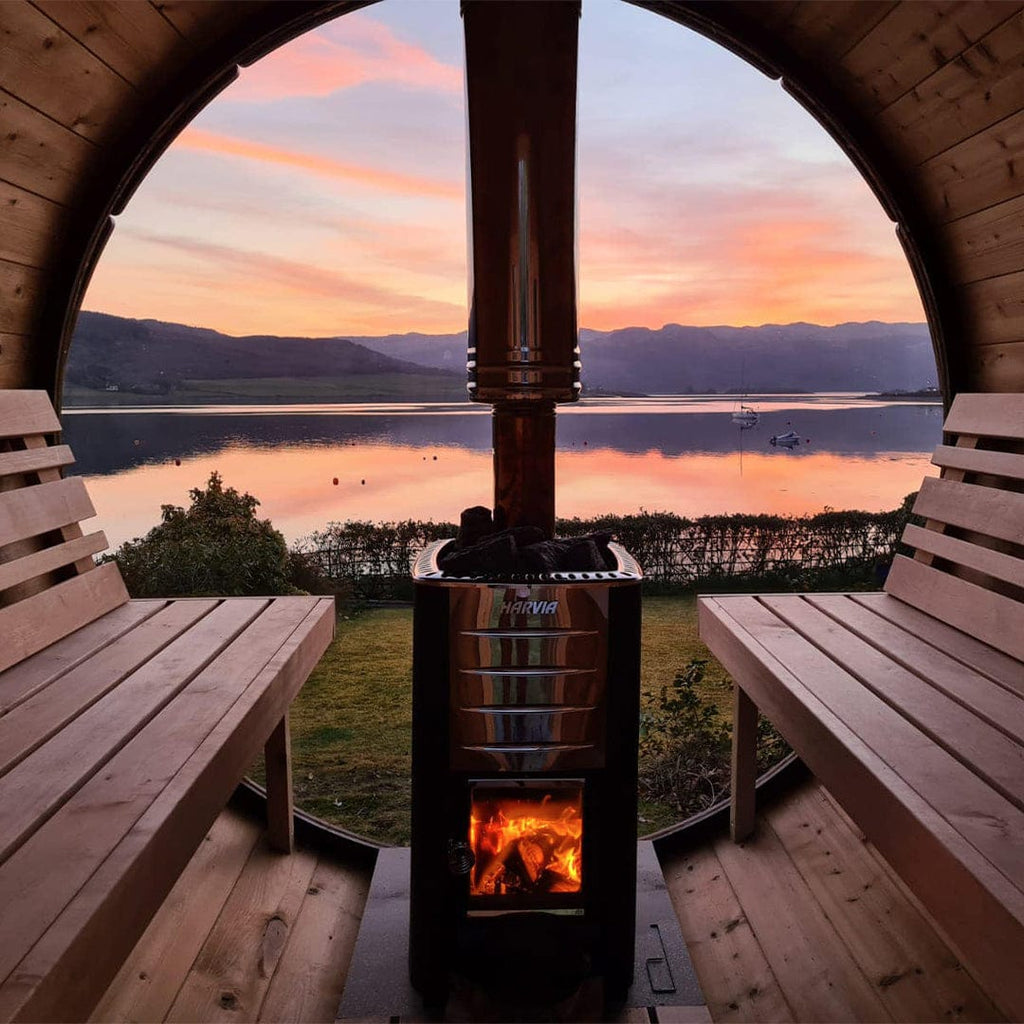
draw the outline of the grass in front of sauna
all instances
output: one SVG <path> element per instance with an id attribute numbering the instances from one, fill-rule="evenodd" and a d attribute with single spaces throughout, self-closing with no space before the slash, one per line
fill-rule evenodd
<path id="1" fill-rule="evenodd" d="M 291 708 L 291 722 L 295 800 L 305 810 L 339 826 L 383 843 L 406 844 L 409 840 L 411 713 L 412 610 L 408 607 L 374 607 L 338 620 L 337 636 Z M 704 704 L 720 710 L 723 722 L 731 718 L 731 684 L 725 672 L 710 656 L 697 634 L 695 597 L 685 595 L 645 597 L 642 661 L 642 687 L 645 711 L 656 713 L 660 694 L 693 659 L 710 659 L 696 689 Z M 644 834 L 678 821 L 679 811 L 669 802 L 642 800 L 638 825 Z"/>

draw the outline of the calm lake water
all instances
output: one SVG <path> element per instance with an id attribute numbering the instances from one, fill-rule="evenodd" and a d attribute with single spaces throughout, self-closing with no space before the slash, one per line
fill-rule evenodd
<path id="1" fill-rule="evenodd" d="M 220 472 L 226 484 L 256 495 L 262 510 L 291 542 L 332 521 L 417 519 L 456 520 L 463 506 L 492 503 L 489 409 L 463 404 L 237 406 L 109 410 L 65 409 L 65 438 L 77 455 L 77 471 L 87 479 L 102 528 L 113 546 L 143 533 L 158 522 L 161 503 L 188 504 L 188 489 L 202 485 L 214 469 Z M 852 395 L 754 396 L 745 400 L 759 411 L 759 422 L 745 431 L 731 421 L 735 400 L 711 396 L 588 400 L 558 411 L 557 512 L 563 516 L 586 516 L 608 512 L 671 511 L 687 516 L 734 512 L 804 514 L 830 508 L 876 510 L 893 508 L 932 470 L 929 454 L 941 438 L 942 409 L 935 403 L 877 401 Z M 802 439 L 794 448 L 772 447 L 770 437 L 792 431 Z"/>

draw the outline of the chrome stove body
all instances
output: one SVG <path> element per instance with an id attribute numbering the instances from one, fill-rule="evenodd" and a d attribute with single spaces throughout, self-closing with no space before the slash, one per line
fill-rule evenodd
<path id="1" fill-rule="evenodd" d="M 446 578 L 436 568 L 441 542 L 428 549 L 416 563 L 413 705 L 411 977 L 425 997 L 442 1002 L 454 975 L 463 975 L 489 988 L 535 994 L 538 1000 L 561 998 L 592 974 L 602 978 L 609 998 L 623 997 L 633 978 L 636 854 L 637 731 L 639 694 L 640 568 L 620 546 L 609 545 L 619 565 L 614 570 L 491 580 Z"/>

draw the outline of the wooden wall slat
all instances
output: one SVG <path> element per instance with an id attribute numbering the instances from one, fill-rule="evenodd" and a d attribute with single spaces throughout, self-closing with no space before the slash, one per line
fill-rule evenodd
<path id="1" fill-rule="evenodd" d="M 75 189 L 79 186 L 89 164 L 99 154 L 96 146 L 88 140 L 60 125 L 16 98 L 0 91 L 0 121 L 3 125 L 0 137 L 0 176 L 10 183 L 39 194 L 57 203 L 70 206 L 75 200 Z"/>
<path id="2" fill-rule="evenodd" d="M 967 347 L 967 361 L 965 385 L 974 391 L 1009 392 L 1021 389 L 1024 378 L 1024 341 L 991 345 Z"/>
<path id="3" fill-rule="evenodd" d="M 1024 269 L 1015 273 L 963 285 L 956 290 L 965 311 L 965 319 L 970 325 L 970 341 L 975 346 L 1024 341 Z M 1018 380 L 1017 387 L 1010 390 L 1020 390 L 1022 385 Z"/>
<path id="4" fill-rule="evenodd" d="M 873 111 L 893 103 L 1014 14 L 1019 5 L 1001 0 L 972 0 L 966 3 L 955 0 L 926 3 L 901 3 L 852 48 L 842 62 L 845 69 L 866 93 L 857 99 Z"/>
<path id="5" fill-rule="evenodd" d="M 845 54 L 892 11 L 898 5 L 894 0 L 811 0 L 795 5 L 785 23 L 785 35 L 788 43 L 814 61 L 827 54 L 830 59 Z M 762 5 L 754 4 L 754 15 Z"/>
<path id="6" fill-rule="evenodd" d="M 0 87 L 81 136 L 101 140 L 135 103 L 136 94 L 128 83 L 38 10 L 26 3 L 0 3 L 0 36 L 3 40 L 4 58 L 0 65 Z"/>
<path id="7" fill-rule="evenodd" d="M 0 258 L 34 267 L 43 267 L 56 251 L 59 242 L 62 208 L 48 200 L 4 181 L 0 181 Z"/>
<path id="8" fill-rule="evenodd" d="M 222 33 L 240 18 L 255 13 L 267 5 L 267 0 L 238 0 L 227 5 L 220 0 L 155 0 L 153 5 L 184 38 L 199 43 L 206 42 Z"/>
<path id="9" fill-rule="evenodd" d="M 968 283 L 1016 271 L 1024 267 L 1024 194 L 953 222 L 946 227 L 944 235 L 949 244 L 950 258 L 954 279 L 959 283 Z"/>
<path id="10" fill-rule="evenodd" d="M 33 0 L 35 6 L 84 46 L 127 80 L 137 86 L 149 80 L 157 66 L 166 61 L 175 61 L 175 52 L 179 50 L 179 59 L 184 58 L 186 49 L 180 35 L 151 4 L 143 2 L 112 2 L 106 0 Z"/>
<path id="11" fill-rule="evenodd" d="M 33 340 L 28 336 L 10 333 L 0 331 L 0 389 L 14 389 L 27 387 L 32 383 L 30 379 L 31 373 Z"/>
<path id="12" fill-rule="evenodd" d="M 915 175 L 914 184 L 930 208 L 931 215 L 937 223 L 950 222 L 1024 194 L 1024 111 L 1013 115 L 922 164 Z"/>
<path id="13" fill-rule="evenodd" d="M 0 259 L 0 332 L 29 335 L 33 334 L 40 315 L 41 300 L 44 288 L 45 272 Z"/>
<path id="14" fill-rule="evenodd" d="M 877 119 L 878 126 L 889 135 L 891 145 L 912 164 L 923 162 L 1006 117 L 1024 108 L 1024 65 L 1019 58 L 1024 49 L 1024 12 L 1019 12 L 880 113 Z"/>

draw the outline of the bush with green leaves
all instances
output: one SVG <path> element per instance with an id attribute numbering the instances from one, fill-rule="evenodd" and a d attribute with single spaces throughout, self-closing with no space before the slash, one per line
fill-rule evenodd
<path id="1" fill-rule="evenodd" d="M 225 486 L 219 474 L 213 471 L 205 487 L 190 490 L 191 505 L 188 509 L 168 504 L 161 507 L 161 522 L 145 536 L 125 543 L 111 556 L 119 567 L 130 594 L 135 597 L 227 596 L 296 594 L 290 578 L 290 555 L 284 538 L 269 521 L 255 516 L 259 501 L 251 495 Z"/>
<path id="2" fill-rule="evenodd" d="M 657 694 L 646 694 L 645 709 L 641 714 L 639 762 L 639 794 L 641 799 L 670 804 L 683 820 L 730 796 L 731 768 L 731 723 L 724 721 L 716 706 L 702 698 L 699 689 L 705 674 L 708 659 L 693 659 L 675 675 L 672 684 L 662 686 Z M 760 774 L 775 765 L 791 751 L 788 745 L 767 719 L 759 717 L 757 729 L 757 767 Z"/>

